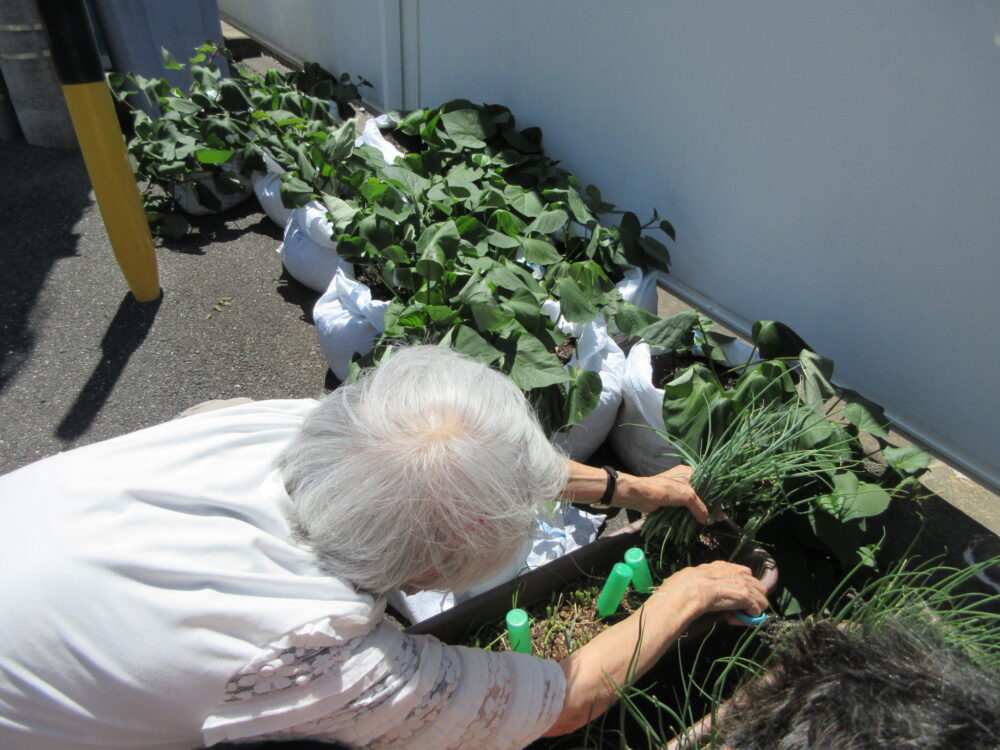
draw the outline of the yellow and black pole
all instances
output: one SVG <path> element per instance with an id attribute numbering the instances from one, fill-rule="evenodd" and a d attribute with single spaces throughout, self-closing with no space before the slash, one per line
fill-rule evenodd
<path id="1" fill-rule="evenodd" d="M 136 300 L 142 302 L 155 301 L 160 295 L 157 265 L 150 230 L 128 158 L 90 23 L 83 0 L 37 0 L 38 9 L 49 35 L 51 52 L 87 169 L 117 262 Z"/>

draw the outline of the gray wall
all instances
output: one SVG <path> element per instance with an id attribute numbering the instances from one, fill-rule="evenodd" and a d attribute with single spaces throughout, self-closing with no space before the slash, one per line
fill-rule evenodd
<path id="1" fill-rule="evenodd" d="M 1000 485 L 999 397 L 993 387 L 1000 367 L 997 243 L 1000 229 L 1000 2 L 769 0 L 754 3 L 568 0 L 488 2 L 464 0 L 392 0 L 330 3 L 319 0 L 218 0 L 222 11 L 308 59 L 364 76 L 377 85 L 371 101 L 383 107 L 435 105 L 456 96 L 508 105 L 522 124 L 543 127 L 547 151 L 614 202 L 644 216 L 655 207 L 678 228 L 670 285 L 739 328 L 756 319 L 782 319 L 837 364 L 837 379 L 887 406 L 898 425 L 996 486 Z"/>

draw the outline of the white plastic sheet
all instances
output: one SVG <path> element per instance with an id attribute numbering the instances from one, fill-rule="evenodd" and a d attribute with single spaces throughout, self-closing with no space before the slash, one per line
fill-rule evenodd
<path id="1" fill-rule="evenodd" d="M 534 525 L 531 538 L 513 561 L 503 571 L 465 591 L 456 592 L 424 591 L 409 596 L 393 591 L 388 598 L 390 603 L 413 624 L 434 616 L 497 586 L 513 579 L 517 576 L 549 562 L 593 541 L 604 517 L 600 515 L 591 514 L 568 505 L 558 504 L 551 514 L 540 514 Z"/>

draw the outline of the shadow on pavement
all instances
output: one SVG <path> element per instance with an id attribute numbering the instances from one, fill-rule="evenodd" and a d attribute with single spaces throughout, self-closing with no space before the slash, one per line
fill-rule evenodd
<path id="1" fill-rule="evenodd" d="M 5 232 L 0 247 L 0 276 L 5 286 L 0 308 L 0 392 L 4 389 L 29 359 L 35 340 L 30 324 L 32 314 L 51 271 L 58 261 L 76 255 L 78 238 L 73 229 L 90 203 L 90 185 L 79 152 L 39 148 L 20 143 L 8 143 L 0 148 L 4 179 L 0 181 L 0 224 Z M 58 180 L 51 179 L 53 174 L 60 175 Z"/>
<path id="2" fill-rule="evenodd" d="M 131 356 L 147 336 L 162 302 L 162 296 L 154 302 L 138 303 L 129 292 L 123 300 L 100 343 L 102 355 L 100 361 L 81 390 L 73 404 L 56 429 L 56 435 L 65 440 L 70 440 L 78 437 L 86 432 L 104 405 Z"/>

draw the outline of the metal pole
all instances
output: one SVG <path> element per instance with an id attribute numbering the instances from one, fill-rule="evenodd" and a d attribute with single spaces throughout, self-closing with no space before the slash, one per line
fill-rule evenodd
<path id="1" fill-rule="evenodd" d="M 37 6 L 50 38 L 50 47 L 76 134 L 116 260 L 136 300 L 140 302 L 155 301 L 160 295 L 156 257 L 148 224 L 126 151 L 83 0 L 37 0 Z"/>

